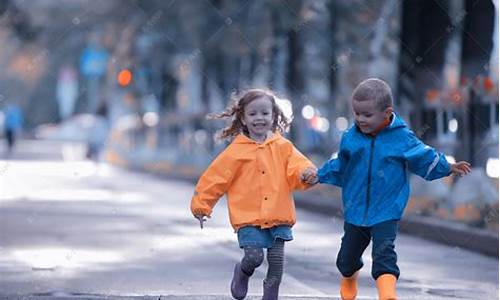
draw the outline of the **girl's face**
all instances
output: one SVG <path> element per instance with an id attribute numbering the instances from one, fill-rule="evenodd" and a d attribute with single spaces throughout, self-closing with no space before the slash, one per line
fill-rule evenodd
<path id="1" fill-rule="evenodd" d="M 268 132 L 272 129 L 273 123 L 273 107 L 272 103 L 270 99 L 266 97 L 259 97 L 247 104 L 244 108 L 244 115 L 242 121 L 243 124 L 247 127 L 250 137 L 251 138 L 257 141 L 262 142 L 266 139 Z"/>

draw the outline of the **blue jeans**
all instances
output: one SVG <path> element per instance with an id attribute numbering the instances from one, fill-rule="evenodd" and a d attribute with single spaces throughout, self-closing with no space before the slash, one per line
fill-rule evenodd
<path id="1" fill-rule="evenodd" d="M 397 220 L 390 220 L 369 227 L 357 226 L 344 222 L 344 235 L 342 238 L 340 250 L 338 254 L 336 264 L 339 270 L 344 277 L 350 277 L 357 271 L 363 267 L 362 255 L 372 239 L 373 242 L 372 249 L 372 277 L 376 280 L 381 274 L 392 274 L 399 279 L 400 272 L 397 263 L 397 255 L 395 251 L 395 241 L 399 225 Z"/>
<path id="2" fill-rule="evenodd" d="M 265 248 L 271 248 L 274 244 L 275 240 L 279 238 L 285 241 L 289 241 L 293 240 L 293 236 L 291 227 L 287 225 L 279 225 L 274 227 L 263 229 L 257 226 L 246 226 L 239 229 L 237 233 L 240 248 L 248 247 Z"/>

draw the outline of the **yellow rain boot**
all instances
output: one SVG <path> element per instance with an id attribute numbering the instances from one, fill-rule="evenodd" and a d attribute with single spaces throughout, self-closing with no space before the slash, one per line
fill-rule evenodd
<path id="1" fill-rule="evenodd" d="M 397 279 L 395 275 L 389 274 L 382 274 L 377 278 L 376 283 L 378 291 L 379 299 L 380 300 L 397 300 L 396 293 L 396 283 Z"/>
<path id="2" fill-rule="evenodd" d="M 344 300 L 353 300 L 356 298 L 357 292 L 357 279 L 359 271 L 356 271 L 352 276 L 348 277 L 343 277 L 340 283 L 340 291 L 341 299 Z"/>

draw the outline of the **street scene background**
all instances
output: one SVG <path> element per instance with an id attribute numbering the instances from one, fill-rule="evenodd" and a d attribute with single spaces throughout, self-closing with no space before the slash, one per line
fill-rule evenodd
<path id="1" fill-rule="evenodd" d="M 0 0 L 0 126 L 3 142 L 0 152 L 0 298 L 11 299 L 26 297 L 49 299 L 144 297 L 167 299 L 230 299 L 229 285 L 233 266 L 243 256 L 229 223 L 225 199 L 221 199 L 203 231 L 188 209 L 196 180 L 227 143 L 214 138 L 225 122 L 206 120 L 207 113 L 222 111 L 234 95 L 250 88 L 267 88 L 277 92 L 280 107 L 293 121 L 287 137 L 317 165 L 336 155 L 342 133 L 354 123 L 349 100 L 355 85 L 369 77 L 380 77 L 392 87 L 395 109 L 421 140 L 443 152 L 450 162 L 465 160 L 471 163 L 474 170 L 466 177 L 449 177 L 429 182 L 411 175 L 411 195 L 396 244 L 402 274 L 397 286 L 400 299 L 498 299 L 498 194 L 500 170 L 498 142 L 498 0 L 260 0 L 256 1 L 202 0 L 106 0 Z M 282 299 L 338 299 L 340 275 L 334 264 L 343 230 L 341 191 L 336 187 L 318 186 L 295 195 L 298 222 L 294 229 L 295 240 L 287 244 L 285 270 L 281 291 Z M 375 283 L 370 276 L 371 255 L 368 249 L 360 280 L 360 299 L 376 299 Z M 250 299 L 260 299 L 265 267 L 260 268 L 250 282 Z"/>

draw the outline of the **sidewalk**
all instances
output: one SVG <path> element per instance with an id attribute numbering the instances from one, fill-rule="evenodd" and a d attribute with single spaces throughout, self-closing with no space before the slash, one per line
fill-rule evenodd
<path id="1" fill-rule="evenodd" d="M 440 220 L 436 218 L 416 215 L 403 217 L 400 224 L 400 231 L 412 235 L 417 236 L 453 247 L 458 251 L 462 248 L 489 256 L 498 258 L 499 252 L 498 248 L 499 242 L 499 236 L 489 230 L 477 228 L 473 228 L 461 223 L 447 220 Z M 309 211 L 342 218 L 342 203 L 339 192 L 335 197 L 335 193 L 325 193 L 322 188 L 316 187 L 308 191 L 294 193 L 296 206 Z M 181 179 L 196 183 L 201 171 L 191 167 L 164 165 L 154 163 L 144 164 L 135 164 L 121 160 L 118 165 L 135 170 L 155 174 L 170 179 Z"/>
<path id="2" fill-rule="evenodd" d="M 442 220 L 432 217 L 414 215 L 403 217 L 400 223 L 400 231 L 409 234 L 451 246 L 456 247 L 457 251 L 462 248 L 483 254 L 489 256 L 498 257 L 498 251 L 499 237 L 489 230 L 469 227 L 467 225 L 452 221 Z M 314 190 L 311 191 L 295 193 L 295 200 L 297 207 L 320 213 L 342 218 L 342 205 L 340 199 L 331 199 Z"/>

